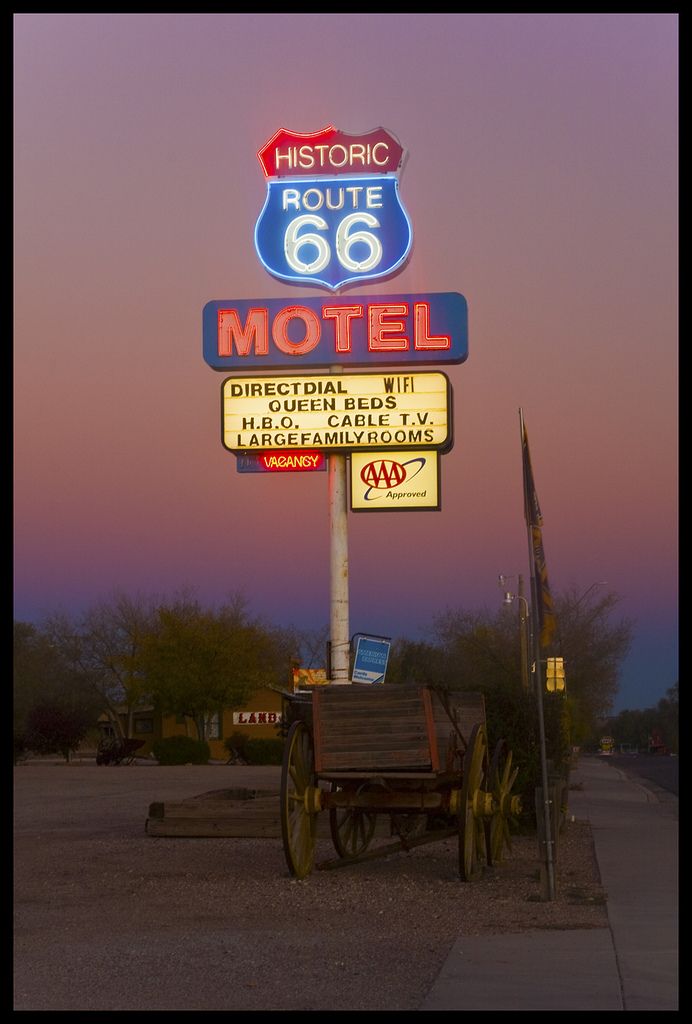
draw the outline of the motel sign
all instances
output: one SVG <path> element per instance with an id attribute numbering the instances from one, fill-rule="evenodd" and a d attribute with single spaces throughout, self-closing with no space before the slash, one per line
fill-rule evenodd
<path id="1" fill-rule="evenodd" d="M 391 276 L 403 268 L 412 250 L 412 226 L 398 192 L 405 152 L 393 134 L 384 128 L 353 135 L 329 125 L 316 133 L 278 130 L 257 153 L 266 185 L 265 200 L 255 226 L 255 250 L 261 264 L 272 276 L 294 284 L 316 285 L 332 293 L 326 297 L 223 299 L 206 302 L 202 313 L 203 360 L 215 370 L 233 373 L 221 385 L 221 435 L 223 447 L 235 454 L 238 473 L 321 472 L 341 455 L 351 459 L 351 511 L 440 510 L 440 455 L 453 447 L 452 389 L 445 374 L 428 372 L 425 367 L 461 363 L 468 357 L 468 313 L 466 299 L 458 292 L 333 294 L 345 286 Z M 330 376 L 267 376 L 274 370 L 297 372 L 320 370 Z M 387 367 L 405 367 L 405 373 L 384 372 Z M 349 368 L 383 372 L 348 374 Z"/>
<path id="2" fill-rule="evenodd" d="M 353 367 L 415 363 L 420 365 L 463 362 L 468 356 L 468 317 L 466 300 L 458 293 L 429 293 L 355 296 L 340 300 L 305 297 L 294 303 L 281 299 L 214 300 L 207 303 L 203 311 L 203 353 L 205 361 L 214 369 L 221 370 L 278 368 L 290 365 L 305 367 L 329 367 L 336 364 Z"/>

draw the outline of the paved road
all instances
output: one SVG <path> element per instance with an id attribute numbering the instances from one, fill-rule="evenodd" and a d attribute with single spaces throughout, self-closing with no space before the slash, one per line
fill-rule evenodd
<path id="1" fill-rule="evenodd" d="M 679 758 L 666 755 L 654 755 L 645 753 L 636 755 L 614 755 L 603 759 L 621 770 L 630 777 L 644 779 L 669 792 L 679 796 Z"/>

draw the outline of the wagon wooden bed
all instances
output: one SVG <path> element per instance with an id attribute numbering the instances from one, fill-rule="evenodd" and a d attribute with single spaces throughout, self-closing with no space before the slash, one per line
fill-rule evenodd
<path id="1" fill-rule="evenodd" d="M 301 879 L 314 869 L 317 815 L 327 811 L 337 859 L 316 865 L 327 868 L 384 855 L 458 834 L 460 878 L 468 882 L 479 878 L 485 865 L 497 864 L 511 847 L 509 823 L 521 810 L 520 797 L 511 795 L 518 769 L 512 769 L 512 753 L 502 739 L 489 754 L 483 695 L 416 685 L 329 684 L 284 697 L 284 726 L 288 726 L 281 775 L 280 812 L 283 847 L 290 874 Z M 395 842 L 369 850 L 379 815 L 388 815 Z"/>

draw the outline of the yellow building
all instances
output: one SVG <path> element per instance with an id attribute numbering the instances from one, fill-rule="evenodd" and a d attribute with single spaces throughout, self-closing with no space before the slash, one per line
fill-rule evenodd
<path id="1" fill-rule="evenodd" d="M 280 693 L 267 687 L 257 690 L 246 704 L 239 708 L 224 709 L 212 717 L 207 741 L 210 748 L 210 760 L 227 762 L 229 758 L 229 751 L 224 745 L 225 740 L 237 732 L 250 738 L 275 739 L 280 737 L 280 727 L 282 715 L 282 698 Z M 198 739 L 196 726 L 189 717 L 160 713 L 152 706 L 143 706 L 132 711 L 131 739 L 142 741 L 142 746 L 136 750 L 136 757 L 147 757 L 151 754 L 154 743 L 160 739 L 182 735 Z M 114 729 L 105 714 L 99 720 L 99 729 L 102 736 L 113 735 Z M 128 711 L 121 707 L 119 714 L 123 729 L 127 733 Z"/>

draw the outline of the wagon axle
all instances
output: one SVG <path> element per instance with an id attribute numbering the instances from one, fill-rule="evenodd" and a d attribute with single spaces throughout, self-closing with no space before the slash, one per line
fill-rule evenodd
<path id="1" fill-rule="evenodd" d="M 418 813 L 443 809 L 451 800 L 451 795 L 438 792 L 404 792 L 386 791 L 382 793 L 370 790 L 352 792 L 346 789 L 340 789 L 334 792 L 322 792 L 320 797 L 321 809 L 361 808 L 379 812 L 395 812 L 408 811 Z"/>

